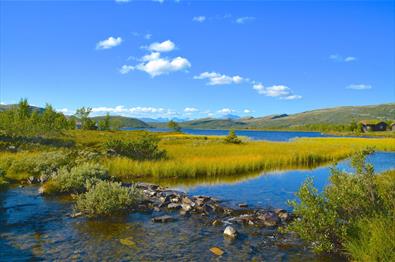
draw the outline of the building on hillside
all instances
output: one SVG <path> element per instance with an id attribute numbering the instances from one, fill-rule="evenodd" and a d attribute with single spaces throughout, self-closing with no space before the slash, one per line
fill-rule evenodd
<path id="1" fill-rule="evenodd" d="M 395 131 L 395 122 L 390 125 L 390 129 L 391 131 Z"/>
<path id="2" fill-rule="evenodd" d="M 388 126 L 388 124 L 382 121 L 376 120 L 362 120 L 364 121 L 360 121 L 360 122 L 362 126 L 362 130 L 363 132 L 380 131 L 386 131 Z"/>

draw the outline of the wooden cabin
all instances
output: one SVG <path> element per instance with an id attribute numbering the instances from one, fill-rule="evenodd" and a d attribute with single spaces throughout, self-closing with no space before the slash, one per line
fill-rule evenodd
<path id="1" fill-rule="evenodd" d="M 362 126 L 362 130 L 363 132 L 380 131 L 386 131 L 388 127 L 388 124 L 382 121 L 376 120 L 365 120 L 360 122 Z"/>

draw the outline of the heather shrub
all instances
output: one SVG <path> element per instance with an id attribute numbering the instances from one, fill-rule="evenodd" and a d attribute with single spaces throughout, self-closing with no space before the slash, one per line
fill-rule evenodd
<path id="1" fill-rule="evenodd" d="M 141 199 L 141 195 L 138 189 L 134 187 L 123 187 L 121 183 L 105 181 L 100 181 L 96 183 L 92 183 L 88 181 L 86 186 L 87 188 L 87 192 L 83 194 L 78 195 L 77 200 L 75 207 L 76 211 L 82 212 L 88 216 L 107 216 L 112 215 L 116 213 L 122 213 L 127 211 L 131 207 L 135 204 Z"/>
<path id="2" fill-rule="evenodd" d="M 70 170 L 65 167 L 59 170 L 58 174 L 46 183 L 43 187 L 44 193 L 48 194 L 67 193 L 81 193 L 86 191 L 86 182 L 94 183 L 95 181 L 107 179 L 109 178 L 108 172 L 105 168 L 98 164 L 94 163 L 86 163 L 79 165 L 72 168 Z"/>
<path id="3" fill-rule="evenodd" d="M 365 157 L 373 151 L 368 149 L 357 153 L 352 159 L 351 163 L 355 172 L 352 174 L 333 168 L 329 184 L 321 194 L 314 186 L 312 179 L 308 179 L 296 194 L 300 201 L 290 201 L 291 205 L 294 209 L 294 214 L 299 217 L 288 226 L 286 230 L 295 232 L 312 246 L 314 251 L 319 252 L 349 254 L 355 259 L 363 261 L 384 261 L 395 248 L 394 241 L 385 241 L 394 235 L 394 194 L 395 182 L 393 173 L 375 175 L 372 165 L 365 163 Z"/>
<path id="4" fill-rule="evenodd" d="M 166 151 L 159 148 L 158 144 L 160 140 L 157 136 L 145 132 L 134 138 L 128 141 L 116 140 L 111 140 L 106 143 L 106 147 L 108 151 L 113 152 L 118 155 L 124 156 L 132 159 L 140 161 L 147 160 L 157 160 L 162 159 L 166 157 Z"/>

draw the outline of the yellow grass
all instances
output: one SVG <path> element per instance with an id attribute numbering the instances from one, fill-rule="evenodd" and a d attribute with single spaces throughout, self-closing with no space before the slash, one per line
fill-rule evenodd
<path id="1" fill-rule="evenodd" d="M 346 158 L 355 152 L 369 146 L 381 151 L 395 151 L 395 139 L 338 138 L 307 138 L 289 142 L 248 142 L 241 145 L 224 144 L 221 140 L 190 140 L 182 139 L 173 141 L 164 139 L 161 143 L 161 147 L 167 150 L 170 159 L 155 162 L 149 161 L 140 162 L 121 157 L 105 159 L 104 163 L 109 169 L 111 174 L 126 179 L 131 179 L 143 177 L 171 178 L 228 175 L 233 175 L 268 170 L 307 167 L 312 167 Z"/>

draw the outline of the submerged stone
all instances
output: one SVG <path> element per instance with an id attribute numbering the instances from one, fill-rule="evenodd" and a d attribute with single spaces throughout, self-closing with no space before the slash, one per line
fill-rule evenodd
<path id="1" fill-rule="evenodd" d="M 123 245 L 134 248 L 136 247 L 136 243 L 132 240 L 132 237 L 130 237 L 128 238 L 120 239 L 120 243 Z"/>
<path id="2" fill-rule="evenodd" d="M 224 251 L 217 247 L 213 247 L 209 249 L 211 250 L 210 251 L 214 254 L 218 256 L 222 256 L 224 253 Z"/>
<path id="3" fill-rule="evenodd" d="M 152 218 L 152 221 L 158 223 L 163 223 L 172 222 L 176 220 L 174 217 L 167 215 L 163 215 L 165 216 L 161 216 Z"/>

